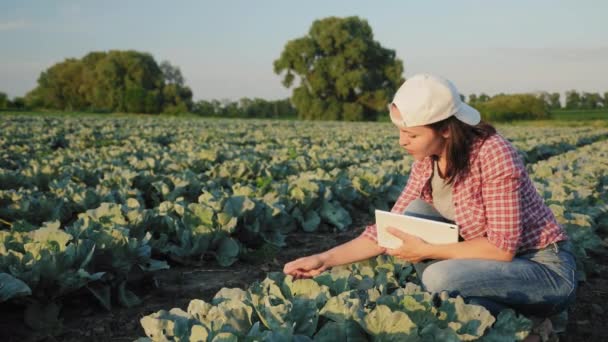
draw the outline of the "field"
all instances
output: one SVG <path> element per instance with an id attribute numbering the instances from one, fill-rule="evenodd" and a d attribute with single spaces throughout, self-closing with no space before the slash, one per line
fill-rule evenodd
<path id="1" fill-rule="evenodd" d="M 601 109 L 589 110 L 564 110 L 566 109 L 552 111 L 552 118 L 559 120 L 573 121 L 588 120 L 608 120 L 608 109 L 600 108 Z"/>
<path id="2" fill-rule="evenodd" d="M 361 123 L 199 119 L 170 117 L 0 115 L 0 278 L 8 286 L 0 287 L 0 336 L 4 340 L 132 340 L 147 336 L 153 340 L 181 336 L 220 340 L 240 338 L 284 340 L 296 335 L 300 339 L 335 340 L 337 336 L 393 338 L 399 340 L 414 333 L 419 339 L 507 341 L 526 336 L 531 324 L 529 319 L 511 311 L 494 318 L 480 307 L 464 304 L 457 298 L 432 298 L 417 287 L 417 279 L 411 265 L 384 257 L 335 269 L 312 280 L 293 281 L 279 273 L 285 261 L 320 251 L 357 236 L 372 219 L 373 208 L 389 209 L 407 180 L 411 159 L 397 145 L 397 130 L 387 123 Z M 603 304 L 608 298 L 606 238 L 608 219 L 608 127 L 598 123 L 498 125 L 497 129 L 517 147 L 538 190 L 575 243 L 581 281 L 577 301 L 572 307 L 565 341 L 600 340 L 608 334 Z"/>

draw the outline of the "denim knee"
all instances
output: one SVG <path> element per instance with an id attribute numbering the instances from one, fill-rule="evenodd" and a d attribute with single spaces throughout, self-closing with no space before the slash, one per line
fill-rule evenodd
<path id="1" fill-rule="evenodd" d="M 430 265 L 424 269 L 424 271 L 421 277 L 421 281 L 422 285 L 426 291 L 432 292 L 451 291 L 454 284 L 453 283 L 450 278 L 450 274 L 449 270 L 444 267 L 441 262 L 439 262 Z"/>

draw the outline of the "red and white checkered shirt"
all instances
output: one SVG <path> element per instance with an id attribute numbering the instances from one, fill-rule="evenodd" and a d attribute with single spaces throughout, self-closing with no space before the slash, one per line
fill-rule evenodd
<path id="1" fill-rule="evenodd" d="M 553 214 L 536 191 L 516 150 L 507 140 L 498 134 L 494 134 L 483 142 L 479 140 L 473 144 L 470 156 L 472 162 L 469 173 L 465 177 L 455 180 L 452 188 L 453 202 L 455 209 L 455 221 L 460 229 L 460 234 L 464 241 L 484 236 L 494 245 L 503 250 L 514 253 L 526 250 L 543 248 L 551 243 L 568 239 L 566 233 L 558 224 Z M 414 162 L 406 185 L 391 211 L 397 213 L 403 213 L 406 208 L 414 199 L 419 198 L 432 205 L 432 190 L 430 184 L 433 166 L 431 156 L 423 160 Z M 367 226 L 361 236 L 377 241 L 376 224 Z"/>

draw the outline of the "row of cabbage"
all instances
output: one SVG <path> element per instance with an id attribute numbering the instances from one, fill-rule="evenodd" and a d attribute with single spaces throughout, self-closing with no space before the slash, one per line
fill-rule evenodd
<path id="1" fill-rule="evenodd" d="M 143 151 L 153 153 L 153 159 L 162 158 L 169 154 L 171 167 L 177 170 L 189 169 L 199 173 L 231 160 L 274 165 L 273 177 L 282 177 L 281 169 L 298 172 L 322 168 L 326 170 L 382 158 L 400 159 L 402 155 L 394 139 L 387 139 L 386 134 L 369 136 L 364 124 L 328 123 L 323 125 L 316 123 L 267 121 L 250 121 L 245 124 L 237 121 L 214 121 L 202 120 L 190 121 L 127 119 L 92 119 L 80 121 L 72 119 L 17 118 L 6 122 L 1 128 L 5 134 L 0 142 L 5 154 L 11 157 L 2 161 L 2 168 L 13 169 L 25 167 L 31 159 L 43 158 L 64 149 L 95 153 L 101 147 L 127 147 L 135 158 L 132 162 L 136 164 L 140 161 L 153 163 Z M 304 156 L 304 161 L 297 161 L 295 165 L 290 165 L 289 161 Z"/>
<path id="2" fill-rule="evenodd" d="M 608 138 L 608 129 L 579 128 L 575 129 L 570 128 L 570 132 L 564 130 L 554 131 L 546 135 L 538 134 L 538 133 L 528 137 L 517 139 L 512 141 L 513 144 L 519 151 L 526 163 L 535 163 L 541 160 L 573 150 L 581 146 L 587 145 L 600 140 Z"/>
<path id="3" fill-rule="evenodd" d="M 586 275 L 594 266 L 585 250 L 593 250 L 601 245 L 601 240 L 596 233 L 597 228 L 608 212 L 608 160 L 608 141 L 603 140 L 548 159 L 532 165 L 532 171 L 531 175 L 538 191 L 552 210 L 560 224 L 567 230 L 569 235 L 573 240 L 579 268 L 579 279 L 584 280 Z"/>
<path id="4" fill-rule="evenodd" d="M 130 121 L 126 119 L 77 121 L 68 119 L 31 118 L 16 118 L 15 122 L 7 121 L 1 128 L 5 134 L 0 141 L 0 146 L 4 152 L 0 167 L 9 170 L 26 170 L 37 166 L 29 166 L 30 160 L 44 160 L 48 158 L 67 158 L 66 162 L 82 165 L 85 170 L 103 170 L 109 157 L 138 170 L 149 170 L 159 173 L 176 172 L 189 170 L 198 174 L 204 173 L 211 178 L 219 177 L 226 182 L 277 180 L 306 171 L 313 171 L 319 168 L 329 171 L 362 163 L 389 160 L 402 160 L 404 154 L 397 144 L 396 131 L 389 126 L 381 124 L 327 123 L 322 126 L 317 123 L 290 122 L 282 123 L 261 121 L 238 125 L 228 121 Z M 607 130 L 579 128 L 566 133 L 563 128 L 534 128 L 535 135 L 531 136 L 530 129 L 515 129 L 505 126 L 499 129 L 512 140 L 527 158 L 527 162 L 535 162 L 539 156 L 546 156 L 550 148 L 555 153 L 589 142 L 606 135 Z M 45 178 L 15 178 L 5 184 L 24 187 L 37 186 L 42 189 L 46 188 Z M 76 170 L 76 174 L 87 184 L 94 185 L 102 174 Z M 96 156 L 106 151 L 104 158 L 85 158 L 88 155 Z M 538 144 L 539 137 L 550 137 L 548 141 Z M 79 154 L 64 153 L 71 149 Z M 375 131 L 383 134 L 369 134 Z"/>

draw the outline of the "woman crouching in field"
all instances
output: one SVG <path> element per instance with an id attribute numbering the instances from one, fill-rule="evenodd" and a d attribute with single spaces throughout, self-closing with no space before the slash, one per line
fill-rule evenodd
<path id="1" fill-rule="evenodd" d="M 324 252 L 294 260 L 284 265 L 284 272 L 297 278 L 313 277 L 331 267 L 363 260 L 386 253 L 413 263 L 424 288 L 431 292 L 447 291 L 464 297 L 467 302 L 484 306 L 496 316 L 503 308 L 512 308 L 524 314 L 545 317 L 565 312 L 569 303 L 574 298 L 576 286 L 576 266 L 565 231 L 558 224 L 554 216 L 537 193 L 515 148 L 491 126 L 480 121 L 480 112 L 461 101 L 459 93 L 451 82 L 433 75 L 421 74 L 410 78 L 400 87 L 389 107 L 391 120 L 399 129 L 399 144 L 415 159 L 406 186 L 392 209 L 396 213 L 438 214 L 459 225 L 461 241 L 453 244 L 432 245 L 414 236 L 389 228 L 389 232 L 403 241 L 398 249 L 385 249 L 378 246 L 375 224 L 370 226 L 357 238 Z"/>

